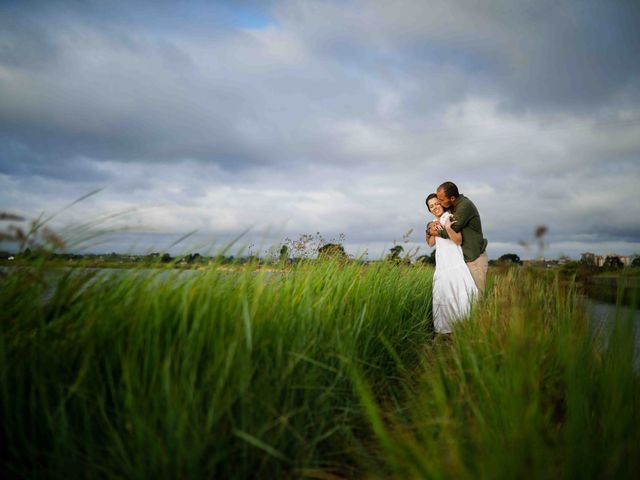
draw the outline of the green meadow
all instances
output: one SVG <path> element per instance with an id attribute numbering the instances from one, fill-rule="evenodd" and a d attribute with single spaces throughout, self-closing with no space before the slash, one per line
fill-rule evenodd
<path id="1" fill-rule="evenodd" d="M 594 330 L 571 282 L 517 268 L 490 273 L 486 295 L 449 339 L 434 336 L 431 324 L 431 268 L 378 262 L 367 265 L 329 260 L 302 262 L 285 271 L 261 271 L 246 265 L 232 269 L 214 265 L 190 273 L 168 269 L 101 272 L 80 269 L 53 271 L 42 267 L 3 270 L 0 280 L 0 388 L 2 427 L 0 454 L 4 476 L 23 478 L 466 478 L 636 478 L 640 472 L 640 374 L 634 366 L 634 320 L 621 314 L 608 331 Z"/>

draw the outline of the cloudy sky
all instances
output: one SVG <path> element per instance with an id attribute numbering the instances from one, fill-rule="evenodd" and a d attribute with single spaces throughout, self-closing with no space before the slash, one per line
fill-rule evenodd
<path id="1" fill-rule="evenodd" d="M 124 1 L 24 2 L 0 1 L 0 209 L 33 218 L 41 212 L 53 213 L 96 188 L 103 190 L 57 215 L 52 224 L 61 229 L 80 221 L 107 230 L 126 228 L 128 232 L 95 239 L 89 251 L 143 251 L 166 248 L 189 231 L 198 232 L 170 251 L 226 241 L 246 231 L 239 243 L 265 248 L 285 238 L 319 231 L 328 239 L 344 233 L 348 252 L 376 258 L 413 228 L 407 248 L 420 245 L 428 216 L 423 200 L 442 181 L 451 180 L 479 207 L 491 259 L 510 251 L 528 259 L 538 253 L 534 247 L 527 252 L 518 242 L 530 242 L 535 226 L 548 225 L 546 256 L 617 252 L 625 255 L 640 252 L 640 3 L 635 0 L 599 1 L 426 0 L 422 1 Z"/>

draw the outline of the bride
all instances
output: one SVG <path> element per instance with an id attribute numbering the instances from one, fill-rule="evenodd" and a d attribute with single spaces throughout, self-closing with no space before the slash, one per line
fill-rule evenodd
<path id="1" fill-rule="evenodd" d="M 438 236 L 432 236 L 427 232 L 426 240 L 429 245 L 436 247 L 436 267 L 433 279 L 433 316 L 435 331 L 439 333 L 451 333 L 453 323 L 469 315 L 472 303 L 478 294 L 477 287 L 465 262 L 461 246 L 463 240 L 462 234 L 454 231 L 451 227 L 455 222 L 450 212 L 444 210 L 435 194 L 431 193 L 426 200 L 427 208 L 447 231 L 449 239 L 442 238 Z"/>

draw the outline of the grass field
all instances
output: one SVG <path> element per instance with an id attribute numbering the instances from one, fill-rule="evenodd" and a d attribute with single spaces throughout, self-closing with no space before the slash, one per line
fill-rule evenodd
<path id="1" fill-rule="evenodd" d="M 17 477 L 232 478 L 547 478 L 551 477 L 630 478 L 640 473 L 640 379 L 633 367 L 633 323 L 622 318 L 608 335 L 593 333 L 570 285 L 516 269 L 490 276 L 487 296 L 449 340 L 434 338 L 430 322 L 432 269 L 379 263 L 365 266 L 327 261 L 302 263 L 286 273 L 256 272 L 249 268 L 231 272 L 212 267 L 188 273 L 168 270 L 119 272 L 107 275 L 77 270 L 55 274 L 39 269 L 10 270 L 0 279 L 0 373 L 2 425 L 2 470 Z"/>

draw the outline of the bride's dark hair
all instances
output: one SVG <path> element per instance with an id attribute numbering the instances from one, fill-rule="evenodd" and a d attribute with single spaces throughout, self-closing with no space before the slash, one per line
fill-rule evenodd
<path id="1" fill-rule="evenodd" d="M 434 193 L 432 193 L 428 195 L 425 202 L 430 213 L 431 211 L 431 210 L 428 204 L 429 200 L 431 200 L 433 198 L 437 198 L 437 195 Z"/>
<path id="2" fill-rule="evenodd" d="M 429 207 L 428 202 L 433 198 L 437 198 L 437 195 L 434 193 L 432 193 L 428 195 L 425 202 L 430 213 L 431 211 L 431 209 Z M 445 208 L 446 207 L 442 207 L 444 212 L 450 211 L 451 209 L 451 207 Z"/>

